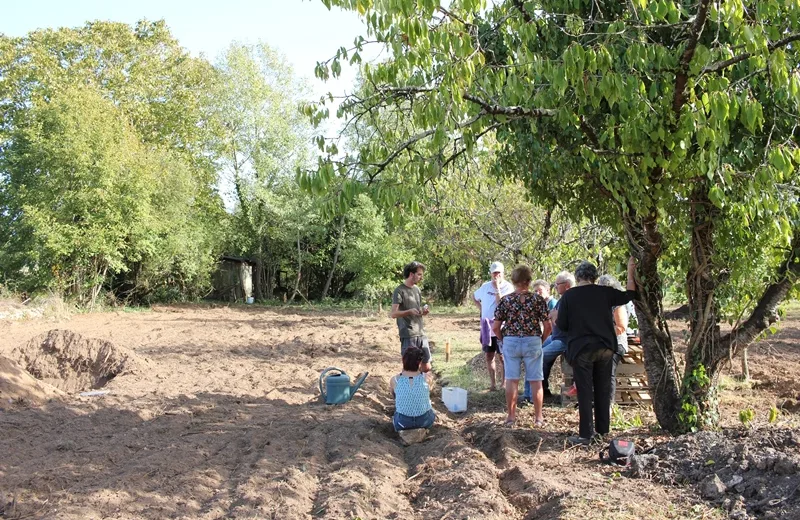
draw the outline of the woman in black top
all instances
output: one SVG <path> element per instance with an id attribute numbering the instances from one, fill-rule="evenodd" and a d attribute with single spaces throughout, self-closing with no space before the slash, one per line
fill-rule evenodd
<path id="1" fill-rule="evenodd" d="M 588 444 L 595 433 L 603 435 L 610 431 L 610 395 L 613 361 L 613 356 L 617 349 L 617 343 L 612 312 L 613 307 L 626 304 L 634 298 L 636 289 L 634 275 L 636 264 L 632 256 L 627 265 L 627 291 L 623 292 L 611 287 L 595 285 L 598 275 L 596 267 L 588 262 L 582 262 L 575 270 L 576 286 L 565 293 L 560 300 L 556 324 L 559 329 L 567 333 L 567 360 L 573 367 L 574 379 L 577 386 L 580 420 L 579 437 L 569 437 L 568 441 L 574 444 Z M 594 401 L 594 431 L 592 423 L 592 401 Z"/>

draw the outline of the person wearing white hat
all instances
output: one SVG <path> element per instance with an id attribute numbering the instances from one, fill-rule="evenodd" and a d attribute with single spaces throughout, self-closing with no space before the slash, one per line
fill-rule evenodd
<path id="1" fill-rule="evenodd" d="M 480 329 L 480 340 L 482 349 L 486 356 L 486 361 L 490 379 L 490 390 L 497 390 L 495 359 L 499 365 L 501 377 L 500 388 L 504 387 L 504 380 L 503 376 L 504 370 L 501 348 L 498 344 L 498 340 L 492 329 L 492 324 L 497 305 L 502 297 L 514 292 L 514 286 L 504 279 L 504 267 L 501 262 L 497 261 L 491 264 L 489 270 L 492 279 L 483 284 L 473 293 L 473 301 L 481 312 Z"/>

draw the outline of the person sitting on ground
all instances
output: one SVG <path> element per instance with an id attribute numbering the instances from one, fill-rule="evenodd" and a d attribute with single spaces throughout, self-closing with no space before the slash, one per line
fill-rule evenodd
<path id="1" fill-rule="evenodd" d="M 505 366 L 506 396 L 508 411 L 505 425 L 514 426 L 517 403 L 518 385 L 521 373 L 521 362 L 525 365 L 526 379 L 532 383 L 533 397 L 535 413 L 535 426 L 542 426 L 544 422 L 542 411 L 543 396 L 541 383 L 542 377 L 542 335 L 549 335 L 550 325 L 547 319 L 547 305 L 542 297 L 529 291 L 532 275 L 531 269 L 525 265 L 520 265 L 512 271 L 511 280 L 515 288 L 515 292 L 502 298 L 496 310 L 493 329 L 502 345 Z"/>
<path id="2" fill-rule="evenodd" d="M 536 279 L 532 285 L 532 291 L 540 296 L 546 301 L 548 312 L 552 311 L 555 307 L 558 301 L 550 295 L 550 286 L 548 282 L 542 279 Z M 523 401 L 528 403 L 532 402 L 532 395 L 530 382 L 526 379 L 524 386 Z M 550 336 L 543 336 L 542 348 L 544 348 L 550 340 Z M 543 387 L 547 389 L 546 377 L 543 382 Z M 549 394 L 549 390 L 546 390 L 544 394 L 546 398 Z"/>
<path id="3" fill-rule="evenodd" d="M 500 262 L 493 262 L 490 266 L 489 271 L 492 279 L 484 283 L 473 295 L 473 301 L 480 310 L 481 314 L 480 333 L 480 342 L 485 356 L 490 379 L 490 390 L 496 390 L 496 371 L 495 358 L 501 372 L 500 386 L 503 387 L 504 383 L 503 375 L 504 371 L 502 353 L 496 337 L 491 329 L 494 318 L 494 314 L 498 303 L 502 297 L 512 293 L 514 289 L 513 285 L 504 279 L 504 265 Z"/>
<path id="4" fill-rule="evenodd" d="M 422 348 L 415 346 L 410 346 L 403 352 L 403 371 L 390 379 L 390 389 L 395 397 L 395 411 L 393 422 L 395 431 L 423 428 L 428 429 L 433 425 L 435 418 L 430 399 L 430 387 L 432 383 L 432 376 L 430 372 L 421 372 L 420 370 L 425 354 Z"/>
<path id="5" fill-rule="evenodd" d="M 572 366 L 578 393 L 579 415 L 579 436 L 567 438 L 570 444 L 588 444 L 595 434 L 606 435 L 610 429 L 610 399 L 613 357 L 618 348 L 611 310 L 613 307 L 626 304 L 636 296 L 636 286 L 634 275 L 636 263 L 632 256 L 628 263 L 627 291 L 623 292 L 610 287 L 594 285 L 598 275 L 596 266 L 588 262 L 582 262 L 575 271 L 577 285 L 564 294 L 559 302 L 556 323 L 559 329 L 567 333 L 567 360 Z M 594 422 L 592 414 L 594 406 Z"/>

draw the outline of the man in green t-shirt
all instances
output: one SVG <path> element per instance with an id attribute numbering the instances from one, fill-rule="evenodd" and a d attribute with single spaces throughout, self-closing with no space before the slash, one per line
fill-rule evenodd
<path id="1" fill-rule="evenodd" d="M 429 343 L 424 331 L 423 322 L 423 316 L 428 314 L 429 310 L 427 305 L 421 306 L 421 293 L 417 285 L 423 279 L 425 267 L 422 263 L 414 261 L 405 266 L 403 272 L 404 282 L 395 289 L 392 298 L 392 307 L 390 316 L 397 320 L 401 345 L 401 358 L 408 346 L 417 346 L 423 350 L 424 355 L 420 368 L 420 372 L 428 372 L 431 368 L 431 357 Z"/>

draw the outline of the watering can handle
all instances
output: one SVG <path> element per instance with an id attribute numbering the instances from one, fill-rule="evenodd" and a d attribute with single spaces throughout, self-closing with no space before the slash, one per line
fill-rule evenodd
<path id="1" fill-rule="evenodd" d="M 326 393 L 323 389 L 324 376 L 330 371 L 335 370 L 346 376 L 346 372 L 336 367 L 329 367 L 324 369 L 321 374 L 319 380 L 319 388 L 323 399 L 327 399 Z"/>

